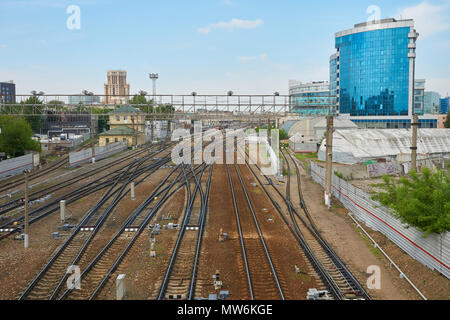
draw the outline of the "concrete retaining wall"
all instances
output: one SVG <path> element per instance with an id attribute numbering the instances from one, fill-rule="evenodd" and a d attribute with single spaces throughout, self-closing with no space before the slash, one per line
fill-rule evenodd
<path id="1" fill-rule="evenodd" d="M 26 155 L 6 160 L 0 162 L 0 180 L 4 179 L 10 176 L 16 175 L 22 173 L 25 169 L 32 170 L 35 165 L 36 167 L 39 163 L 39 154 L 35 153 L 33 154 L 31 153 Z"/>
<path id="2" fill-rule="evenodd" d="M 445 276 L 450 279 L 450 236 L 449 231 L 440 235 L 436 234 L 432 234 L 423 239 L 424 233 L 416 228 L 407 226 L 388 212 L 387 208 L 381 207 L 379 203 L 371 199 L 370 195 L 334 175 L 332 181 L 332 192 L 335 197 L 344 204 L 347 209 L 352 212 L 357 219 L 363 222 L 372 229 L 381 232 L 409 255 L 431 269 L 436 270 Z M 310 168 L 312 178 L 323 186 L 325 185 L 325 169 L 312 162 Z"/>
<path id="3" fill-rule="evenodd" d="M 101 147 L 95 147 L 95 160 L 99 160 L 127 149 L 127 142 L 117 142 Z M 83 150 L 76 152 L 71 152 L 69 155 L 69 167 L 71 168 L 75 167 L 84 163 L 91 162 L 92 154 L 92 149 L 91 148 Z"/>

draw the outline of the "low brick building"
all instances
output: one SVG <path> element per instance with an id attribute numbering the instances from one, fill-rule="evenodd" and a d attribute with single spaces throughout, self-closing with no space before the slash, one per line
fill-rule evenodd
<path id="1" fill-rule="evenodd" d="M 99 135 L 99 145 L 104 146 L 110 144 L 110 143 L 126 141 L 129 148 L 130 147 L 136 145 L 140 145 L 145 143 L 146 141 L 145 135 L 138 131 L 132 128 L 125 126 L 118 126 L 110 130 Z"/>

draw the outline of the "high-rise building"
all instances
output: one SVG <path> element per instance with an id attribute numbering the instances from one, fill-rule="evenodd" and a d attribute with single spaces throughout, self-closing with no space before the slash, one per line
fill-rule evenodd
<path id="1" fill-rule="evenodd" d="M 414 77 L 416 40 L 419 34 L 415 31 L 413 19 L 397 20 L 391 18 L 357 24 L 353 28 L 335 33 L 335 42 L 336 54 L 330 57 L 330 81 L 334 83 L 329 87 L 335 86 L 337 107 L 339 114 L 347 116 L 360 127 L 367 128 L 409 128 L 414 110 Z M 437 118 L 432 116 L 421 116 L 419 120 L 419 127 L 437 127 Z M 336 73 L 332 72 L 334 62 L 336 66 Z"/>
<path id="2" fill-rule="evenodd" d="M 130 87 L 126 80 L 126 71 L 120 70 L 107 70 L 107 82 L 104 86 L 105 96 L 105 104 L 120 104 L 128 102 L 129 97 Z"/>
<path id="3" fill-rule="evenodd" d="M 424 94 L 424 114 L 437 114 L 439 113 L 440 103 L 440 97 L 439 93 L 431 91 L 425 91 Z"/>
<path id="4" fill-rule="evenodd" d="M 439 113 L 442 114 L 447 114 L 449 110 L 450 102 L 450 98 L 448 97 L 444 98 L 441 98 L 440 101 L 440 109 Z"/>
<path id="5" fill-rule="evenodd" d="M 298 82 L 300 81 L 290 80 L 289 83 L 290 108 L 291 112 L 298 113 L 304 116 L 313 115 L 327 115 L 335 105 L 334 101 L 332 101 L 330 94 L 330 87 L 328 81 L 321 81 L 306 83 Z"/>
<path id="6" fill-rule="evenodd" d="M 14 82 L 11 80 L 12 81 L 4 82 L 0 82 L 0 104 L 3 103 L 15 103 L 16 101 L 16 91 Z"/>
<path id="7" fill-rule="evenodd" d="M 423 115 L 424 113 L 424 101 L 425 83 L 425 79 L 417 79 L 415 80 L 414 91 L 414 114 Z"/>

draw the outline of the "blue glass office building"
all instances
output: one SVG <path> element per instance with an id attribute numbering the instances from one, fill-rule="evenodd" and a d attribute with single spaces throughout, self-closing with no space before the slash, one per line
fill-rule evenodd
<path id="1" fill-rule="evenodd" d="M 330 57 L 330 89 L 335 87 L 336 99 L 336 108 L 340 114 L 347 115 L 361 127 L 389 128 L 394 127 L 400 128 L 409 127 L 414 109 L 414 66 L 416 42 L 418 35 L 414 29 L 414 20 L 396 20 L 392 18 L 357 24 L 351 29 L 335 33 L 335 47 L 337 52 Z"/>
<path id="2" fill-rule="evenodd" d="M 291 79 L 289 87 L 290 107 L 291 112 L 304 116 L 321 115 L 327 115 L 331 112 L 335 105 L 334 98 L 330 94 L 330 87 L 328 82 L 324 81 L 319 81 L 307 83 L 302 83 Z"/>
<path id="3" fill-rule="evenodd" d="M 446 98 L 441 98 L 440 101 L 440 111 L 439 109 L 440 114 L 447 114 L 449 110 L 450 102 L 450 98 L 448 97 Z"/>

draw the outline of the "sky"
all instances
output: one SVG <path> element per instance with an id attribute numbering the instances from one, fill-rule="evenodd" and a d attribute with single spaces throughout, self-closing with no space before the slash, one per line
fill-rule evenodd
<path id="1" fill-rule="evenodd" d="M 366 21 L 374 16 L 415 19 L 415 28 L 420 35 L 417 42 L 416 78 L 426 78 L 426 91 L 436 91 L 445 97 L 450 90 L 450 0 L 409 1 L 321 0 L 312 1 L 294 0 L 127 0 L 0 0 L 0 81 L 14 80 L 18 94 L 27 94 L 32 90 L 43 91 L 47 94 L 76 94 L 85 89 L 103 95 L 107 70 L 126 70 L 131 94 L 144 90 L 151 93 L 152 85 L 147 73 L 158 73 L 157 94 L 189 94 L 194 91 L 198 94 L 226 94 L 230 89 L 236 94 L 271 94 L 276 91 L 288 94 L 288 80 L 311 81 L 329 80 L 329 56 L 334 53 L 334 33 L 352 28 L 354 24 Z"/>

